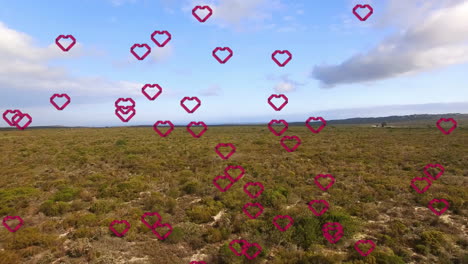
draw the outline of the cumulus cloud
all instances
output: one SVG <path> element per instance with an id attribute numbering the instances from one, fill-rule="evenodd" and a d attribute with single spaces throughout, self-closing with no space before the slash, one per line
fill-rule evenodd
<path id="1" fill-rule="evenodd" d="M 287 74 L 279 77 L 271 75 L 267 76 L 267 80 L 273 81 L 277 81 L 273 88 L 274 88 L 275 92 L 280 93 L 284 93 L 296 91 L 297 87 L 299 86 L 303 86 L 304 84 L 291 79 Z"/>
<path id="2" fill-rule="evenodd" d="M 201 90 L 200 94 L 204 96 L 216 96 L 220 95 L 221 91 L 221 87 L 218 85 L 213 85 L 205 89 Z"/>
<path id="3" fill-rule="evenodd" d="M 468 63 L 468 26 L 468 1 L 447 1 L 443 7 L 435 8 L 435 6 L 421 6 L 426 10 L 430 10 L 423 16 L 419 16 L 415 9 L 413 19 L 419 17 L 420 21 L 414 21 L 405 29 L 387 38 L 375 47 L 366 53 L 357 54 L 337 65 L 325 65 L 315 66 L 310 76 L 319 80 L 326 87 L 331 87 L 341 84 L 355 83 L 373 81 L 396 77 L 403 75 L 416 73 L 455 64 Z M 395 13 L 397 9 L 393 6 L 390 10 Z"/>

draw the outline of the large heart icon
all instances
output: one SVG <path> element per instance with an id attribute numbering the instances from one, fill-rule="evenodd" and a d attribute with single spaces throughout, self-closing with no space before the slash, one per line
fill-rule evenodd
<path id="1" fill-rule="evenodd" d="M 245 170 L 242 166 L 238 166 L 230 165 L 224 169 L 225 176 L 226 175 L 230 177 L 236 182 L 241 179 L 244 175 L 245 174 Z M 233 171 L 231 170 L 240 170 L 240 173 L 234 178 L 229 171 Z"/>
<path id="2" fill-rule="evenodd" d="M 188 264 L 208 264 L 204 261 L 192 261 Z"/>
<path id="3" fill-rule="evenodd" d="M 331 243 L 335 243 L 339 241 L 342 238 L 343 234 L 343 228 L 340 223 L 336 222 L 332 223 L 329 222 L 324 224 L 322 230 L 324 238 L 328 240 Z M 330 231 L 337 231 L 333 233 L 335 234 L 331 234 Z"/>
<path id="4" fill-rule="evenodd" d="M 155 31 L 151 34 L 151 38 L 156 45 L 160 47 L 164 47 L 171 39 L 171 35 L 168 31 L 164 30 L 165 31 Z M 164 41 L 160 42 L 154 37 L 157 35 L 166 35 L 166 39 Z"/>
<path id="5" fill-rule="evenodd" d="M 444 172 L 445 170 L 443 166 L 439 164 L 429 164 L 425 166 L 423 170 L 424 174 L 433 180 L 435 180 L 439 179 Z M 439 170 L 439 171 L 434 177 L 428 170 L 431 168 L 438 168 Z"/>
<path id="6" fill-rule="evenodd" d="M 63 110 L 71 101 L 70 97 L 66 94 L 59 94 L 55 93 L 50 99 L 50 103 L 58 110 Z M 65 102 L 64 100 L 60 106 L 56 101 L 57 98 L 61 98 L 60 99 L 64 98 L 65 100 Z"/>
<path id="7" fill-rule="evenodd" d="M 162 92 L 162 88 L 158 85 L 160 84 L 145 84 L 142 88 L 142 93 L 150 100 L 155 100 Z M 153 90 L 157 90 L 157 92 L 152 95 L 147 92 L 148 89 Z"/>
<path id="8" fill-rule="evenodd" d="M 161 137 L 165 137 L 169 135 L 174 129 L 174 126 L 172 122 L 168 120 L 164 121 L 157 121 L 153 126 L 154 131 L 158 133 Z M 169 129 L 164 133 L 161 132 L 158 127 L 160 125 L 169 125 Z"/>
<path id="9" fill-rule="evenodd" d="M 230 176 L 226 175 L 218 175 L 220 176 L 216 176 L 213 180 L 213 184 L 222 192 L 226 192 L 229 188 L 230 189 L 234 183 L 234 181 Z M 221 187 L 221 185 L 217 182 L 220 180 L 228 180 L 229 182 L 225 187 Z"/>
<path id="10" fill-rule="evenodd" d="M 141 222 L 146 226 L 151 229 L 153 229 L 153 227 L 158 225 L 161 222 L 162 218 L 158 212 L 145 212 L 141 217 Z M 155 216 L 157 217 L 157 221 L 153 224 L 151 225 L 147 222 L 145 218 L 148 217 L 152 217 L 150 216 Z"/>
<path id="11" fill-rule="evenodd" d="M 7 122 L 9 126 L 15 126 L 15 124 L 13 120 L 13 117 L 18 114 L 22 114 L 22 112 L 20 110 L 16 109 L 15 110 L 7 109 L 3 114 L 3 119 Z"/>
<path id="12" fill-rule="evenodd" d="M 118 118 L 123 122 L 127 122 L 131 120 L 136 113 L 136 110 L 131 106 L 120 106 L 116 108 L 115 113 Z"/>
<path id="13" fill-rule="evenodd" d="M 374 250 L 376 246 L 374 242 L 371 240 L 360 240 L 356 242 L 354 246 L 356 250 L 360 255 L 364 257 L 368 255 Z M 359 247 L 360 244 L 370 244 L 371 247 L 365 252 L 362 251 Z"/>
<path id="14" fill-rule="evenodd" d="M 192 9 L 192 13 L 193 15 L 198 21 L 203 23 L 203 22 L 207 21 L 208 18 L 212 15 L 213 11 L 209 6 L 203 6 L 197 5 Z M 201 11 L 199 10 L 205 10 L 205 9 L 207 10 L 207 14 L 203 17 L 201 17 L 197 14 Z"/>
<path id="15" fill-rule="evenodd" d="M 329 189 L 335 182 L 335 178 L 330 174 L 320 174 L 315 177 L 314 176 L 314 181 L 317 186 L 323 191 L 325 191 Z M 321 178 L 329 178 L 330 180 L 330 181 L 325 187 L 317 180 Z"/>
<path id="16" fill-rule="evenodd" d="M 29 114 L 19 112 L 21 113 L 16 113 L 12 118 L 12 120 L 14 124 L 19 130 L 23 130 L 27 128 L 32 122 L 32 118 Z M 25 120 L 25 121 L 23 124 L 22 121 Z"/>
<path id="17" fill-rule="evenodd" d="M 134 44 L 130 49 L 131 53 L 139 60 L 143 60 L 151 53 L 151 49 L 149 45 L 145 43 L 143 44 Z M 135 48 L 146 48 L 146 52 L 141 56 L 137 53 L 136 54 Z"/>
<path id="18" fill-rule="evenodd" d="M 215 152 L 224 160 L 226 160 L 230 158 L 235 152 L 236 151 L 236 147 L 231 143 L 219 143 L 215 148 Z M 225 155 L 218 150 L 222 147 L 227 147 L 231 148 L 231 151 L 226 155 Z"/>
<path id="19" fill-rule="evenodd" d="M 222 47 L 218 47 L 214 49 L 212 53 L 213 56 L 219 63 L 224 64 L 233 56 L 233 52 L 229 47 L 225 47 L 221 48 Z M 222 59 L 216 54 L 220 51 L 227 51 L 229 54 Z"/>
<path id="20" fill-rule="evenodd" d="M 56 44 L 62 51 L 67 52 L 76 44 L 76 39 L 72 36 L 74 35 L 60 35 L 56 38 L 55 42 Z M 71 39 L 71 43 L 66 47 L 63 46 L 60 41 L 63 39 L 69 39 L 69 38 Z"/>
<path id="21" fill-rule="evenodd" d="M 268 125 L 269 130 L 275 135 L 277 136 L 281 136 L 288 128 L 288 123 L 284 120 L 277 120 L 273 119 L 275 120 L 271 120 Z M 279 132 L 273 128 L 273 124 L 280 124 L 280 123 L 284 125 L 284 126 Z"/>
<path id="22" fill-rule="evenodd" d="M 370 5 L 366 4 L 367 5 L 363 5 L 357 4 L 353 9 L 353 13 L 358 19 L 362 21 L 366 21 L 373 13 L 373 9 Z M 368 13 L 363 17 L 356 11 L 359 9 L 367 9 L 368 11 Z"/>
<path id="23" fill-rule="evenodd" d="M 313 200 L 308 203 L 308 208 L 315 214 L 313 215 L 319 216 L 323 215 L 329 208 L 329 203 L 327 201 L 323 200 Z M 318 212 L 313 206 L 313 205 L 317 203 L 323 204 L 324 207 Z"/>
<path id="24" fill-rule="evenodd" d="M 320 132 L 326 125 L 326 121 L 321 117 L 309 117 L 306 121 L 306 125 L 310 131 L 316 134 Z M 322 124 L 316 129 L 311 126 L 310 123 L 312 120 L 315 121 L 321 121 Z"/>
<path id="25" fill-rule="evenodd" d="M 197 98 L 199 97 L 185 97 L 180 101 L 180 105 L 189 113 L 193 113 L 200 107 L 201 103 L 200 99 Z M 187 100 L 190 101 L 195 101 L 198 103 L 191 109 L 189 109 L 185 104 L 185 103 Z"/>
<path id="26" fill-rule="evenodd" d="M 289 215 L 278 215 L 273 219 L 273 223 L 276 227 L 276 228 L 282 232 L 283 232 L 289 229 L 292 225 L 294 221 L 293 220 Z M 279 224 L 277 223 L 278 219 L 288 219 L 289 222 L 284 226 L 283 227 Z"/>
<path id="27" fill-rule="evenodd" d="M 125 220 L 115 220 L 110 224 L 109 228 L 116 236 L 120 237 L 124 236 L 126 232 L 130 229 L 130 224 Z M 121 232 L 117 231 L 113 226 L 117 224 L 123 224 L 127 227 Z"/>
<path id="28" fill-rule="evenodd" d="M 281 111 L 288 102 L 288 98 L 283 94 L 273 94 L 268 98 L 268 102 L 272 108 L 276 111 Z M 272 102 L 273 97 L 274 98 L 282 98 L 284 100 L 282 104 L 278 107 Z"/>
<path id="29" fill-rule="evenodd" d="M 431 178 L 423 177 L 416 177 L 411 180 L 411 187 L 417 192 L 421 194 L 422 193 L 426 192 L 428 190 L 432 183 L 430 179 Z M 414 183 L 418 181 L 426 181 L 427 183 L 427 184 L 423 189 L 419 189 L 419 187 Z"/>
<path id="30" fill-rule="evenodd" d="M 2 223 L 8 231 L 13 233 L 17 231 L 24 223 L 23 219 L 19 216 L 6 216 L 5 218 L 4 216 Z M 11 221 L 9 220 L 17 220 L 20 222 L 14 227 L 10 227 L 7 221 Z"/>
<path id="31" fill-rule="evenodd" d="M 284 50 L 280 51 L 281 50 L 277 50 L 272 53 L 272 59 L 278 66 L 283 67 L 292 59 L 292 55 L 288 50 Z M 276 58 L 277 54 L 285 54 L 289 57 L 282 62 L 281 62 Z"/>
<path id="32" fill-rule="evenodd" d="M 262 183 L 260 182 L 247 182 L 249 183 L 245 184 L 243 189 L 246 194 L 252 199 L 254 199 L 258 197 L 263 193 L 264 189 L 264 187 Z M 251 186 L 255 186 L 259 187 L 259 190 L 255 193 L 253 194 L 247 189 Z"/>
<path id="33" fill-rule="evenodd" d="M 457 126 L 457 122 L 452 118 L 447 118 L 449 119 L 443 118 L 442 118 L 437 121 L 436 125 L 441 132 L 446 135 L 450 134 Z M 440 124 L 443 122 L 451 122 L 453 124 L 449 130 L 445 130 Z"/>
<path id="34" fill-rule="evenodd" d="M 280 141 L 280 143 L 283 147 L 284 148 L 289 152 L 293 152 L 294 151 L 298 148 L 301 143 L 301 141 L 299 137 L 295 136 L 284 136 Z M 287 140 L 295 140 L 296 142 L 296 144 L 291 148 L 284 142 Z"/>
<path id="35" fill-rule="evenodd" d="M 450 205 L 448 201 L 444 199 L 434 199 L 429 202 L 428 207 L 433 213 L 439 216 L 443 214 L 449 207 Z M 445 207 L 440 210 L 435 209 L 433 206 L 434 203 L 444 203 L 445 205 Z"/>
<path id="36" fill-rule="evenodd" d="M 200 138 L 207 130 L 207 126 L 204 122 L 200 121 L 201 122 L 195 122 L 193 121 L 189 123 L 186 128 L 189 133 L 194 137 L 196 138 Z M 190 128 L 193 126 L 201 126 L 204 128 L 197 134 Z"/>
<path id="37" fill-rule="evenodd" d="M 158 239 L 163 240 L 165 239 L 172 233 L 173 229 L 171 225 L 167 223 L 161 224 L 157 223 L 155 227 L 154 225 L 152 229 L 151 229 L 154 235 L 155 234 L 158 238 Z M 162 235 L 157 230 L 158 228 L 162 228 L 164 227 L 168 229 L 168 231 Z"/>
<path id="38" fill-rule="evenodd" d="M 264 207 L 259 203 L 248 203 L 244 205 L 242 211 L 251 219 L 255 219 L 259 217 L 262 213 L 264 211 Z M 255 207 L 259 209 L 253 216 L 247 209 L 251 207 Z"/>

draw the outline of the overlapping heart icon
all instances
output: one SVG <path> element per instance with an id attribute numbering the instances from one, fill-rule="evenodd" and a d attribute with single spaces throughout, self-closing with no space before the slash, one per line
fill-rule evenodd
<path id="1" fill-rule="evenodd" d="M 261 253 L 262 249 L 262 248 L 259 244 L 255 243 L 249 243 L 248 241 L 244 240 L 232 240 L 229 244 L 230 249 L 235 255 L 240 256 L 244 256 L 248 259 L 250 260 L 254 259 Z M 256 248 L 256 250 L 252 255 L 248 252 L 250 248 Z M 238 245 L 239 248 L 240 246 L 240 251 L 233 246 Z"/>
<path id="2" fill-rule="evenodd" d="M 238 166 L 230 165 L 226 167 L 224 171 L 224 175 L 220 175 L 216 176 L 213 180 L 213 184 L 222 192 L 225 192 L 232 187 L 232 185 L 238 181 L 243 177 L 245 173 L 245 169 L 241 166 Z M 233 177 L 233 173 L 229 171 L 233 171 L 234 170 L 238 170 L 241 172 L 235 177 Z M 226 181 L 223 188 L 220 183 L 217 182 L 222 180 Z"/>
<path id="3" fill-rule="evenodd" d="M 116 108 L 115 111 L 116 116 L 123 122 L 127 122 L 131 120 L 135 115 L 136 114 L 135 105 L 135 101 L 131 98 L 120 98 L 116 100 L 115 105 Z"/>
<path id="4" fill-rule="evenodd" d="M 153 234 L 157 236 L 159 240 L 163 240 L 165 239 L 171 234 L 173 230 L 172 226 L 168 223 L 160 223 L 162 222 L 162 218 L 158 212 L 145 212 L 141 217 L 141 222 L 150 229 L 152 230 Z M 151 224 L 150 224 L 144 219 L 148 217 L 156 217 L 157 219 L 155 223 Z M 157 229 L 162 230 L 160 229 L 164 229 L 168 230 L 164 233 L 162 234 L 160 233 L 165 231 L 157 231 Z"/>
<path id="5" fill-rule="evenodd" d="M 23 130 L 27 128 L 32 122 L 32 118 L 29 114 L 25 113 L 23 113 L 19 110 L 17 109 L 13 110 L 11 109 L 7 109 L 3 114 L 3 118 L 7 123 L 9 126 L 13 127 L 13 126 L 20 130 Z"/>
<path id="6" fill-rule="evenodd" d="M 343 228 L 340 223 L 336 222 L 328 222 L 323 225 L 322 230 L 324 238 L 328 240 L 331 243 L 337 243 L 342 237 L 344 233 L 343 230 Z M 334 231 L 333 233 L 330 231 Z"/>

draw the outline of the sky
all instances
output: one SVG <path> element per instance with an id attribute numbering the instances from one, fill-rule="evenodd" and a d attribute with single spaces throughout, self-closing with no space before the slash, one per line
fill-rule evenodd
<path id="1" fill-rule="evenodd" d="M 370 117 L 413 114 L 468 113 L 468 0 L 342 0 L 326 1 L 292 0 L 72 0 L 63 1 L 0 0 L 0 112 L 10 109 L 19 109 L 33 118 L 32 126 L 54 125 L 77 126 L 150 125 L 159 120 L 169 120 L 176 124 L 187 124 L 192 121 L 203 121 L 208 124 L 267 122 L 273 119 L 284 119 L 290 122 L 304 121 L 310 116 L 322 116 L 327 120 L 357 117 Z M 136 115 L 126 124 L 115 115 L 114 101 L 120 98 L 134 98 Z M 370 4 L 375 12 L 365 21 L 360 21 L 351 13 L 355 4 Z M 62 52 L 55 43 L 56 36 L 72 34 L 78 43 L 68 52 Z M 204 24 L 193 18 L 192 9 L 198 5 L 209 5 L 214 13 Z M 72 102 L 62 111 L 55 109 L 48 100 L 55 93 L 67 93 Z M 159 84 L 164 90 L 156 100 L 150 101 L 140 92 L 143 84 Z M 271 54 L 276 50 L 290 50 L 293 59 L 283 68 L 272 62 Z M 150 45 L 152 51 L 146 59 L 139 61 L 129 51 L 134 43 Z M 280 111 L 275 111 L 266 101 L 271 94 L 285 94 L 289 103 Z M 234 54 L 228 62 L 221 64 L 213 58 L 212 51 L 217 47 L 230 47 Z M 181 98 L 196 96 L 201 100 L 201 106 L 191 115 L 180 106 Z M 173 36 L 165 47 L 157 47 L 150 35 L 157 30 L 166 30 Z M 9 125 L 0 119 L 0 127 Z"/>

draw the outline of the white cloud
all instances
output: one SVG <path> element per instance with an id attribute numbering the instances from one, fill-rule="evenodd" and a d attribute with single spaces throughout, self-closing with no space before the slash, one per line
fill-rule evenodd
<path id="1" fill-rule="evenodd" d="M 291 92 L 295 90 L 296 88 L 296 87 L 293 83 L 289 82 L 279 82 L 274 88 L 275 91 L 279 93 Z"/>
<path id="2" fill-rule="evenodd" d="M 204 96 L 216 96 L 220 95 L 221 91 L 222 91 L 220 86 L 218 85 L 213 85 L 205 89 L 201 90 L 200 94 Z"/>

